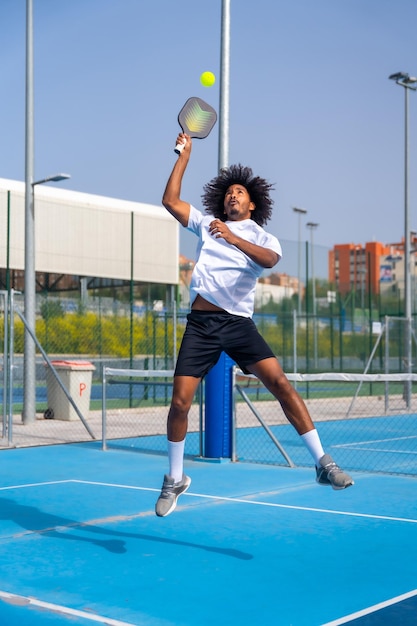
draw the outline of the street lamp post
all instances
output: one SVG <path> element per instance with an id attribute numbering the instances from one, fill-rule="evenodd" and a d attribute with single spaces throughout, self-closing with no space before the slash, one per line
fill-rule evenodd
<path id="1" fill-rule="evenodd" d="M 34 161 L 34 69 L 33 46 L 33 0 L 26 0 L 26 62 L 25 107 L 25 234 L 24 283 L 24 299 L 25 317 L 30 328 L 34 331 L 35 323 L 35 305 L 36 285 L 35 262 L 35 227 L 34 204 L 34 189 L 36 185 L 52 181 L 57 181 L 69 178 L 67 174 L 60 174 L 48 177 L 33 183 Z M 22 421 L 26 424 L 34 422 L 36 413 L 36 356 L 35 345 L 28 331 L 25 329 L 24 342 L 24 354 L 23 379 L 24 383 Z"/>
<path id="2" fill-rule="evenodd" d="M 35 224 L 34 205 L 34 189 L 36 185 L 52 182 L 56 182 L 70 178 L 70 175 L 60 173 L 30 183 L 29 206 L 30 223 L 26 222 L 25 253 L 24 294 L 24 303 L 25 317 L 29 327 L 34 333 L 35 329 L 36 305 L 36 279 L 35 256 L 35 245 L 34 228 Z M 24 364 L 23 379 L 24 387 L 22 420 L 24 424 L 33 423 L 36 417 L 36 356 L 35 345 L 29 332 L 25 328 L 24 343 Z"/>
<path id="3" fill-rule="evenodd" d="M 298 297 L 298 315 L 301 315 L 301 216 L 306 214 L 308 210 L 301 208 L 293 207 L 293 211 L 298 215 L 298 287 L 297 291 Z"/>
<path id="4" fill-rule="evenodd" d="M 26 5 L 26 115 L 25 142 L 25 250 L 24 297 L 25 317 L 29 320 L 30 326 L 34 325 L 35 314 L 34 307 L 36 283 L 35 279 L 33 193 L 32 185 L 33 179 L 34 155 L 34 136 L 33 109 L 34 105 L 33 78 L 33 0 L 27 0 Z M 33 422 L 35 418 L 35 346 L 29 333 L 25 331 L 24 340 L 24 397 L 22 417 L 24 423 Z"/>
<path id="5" fill-rule="evenodd" d="M 314 244 L 313 231 L 320 225 L 317 223 L 309 222 L 305 225 L 310 229 L 311 265 L 312 287 L 313 311 L 313 328 L 314 350 L 314 365 L 317 369 L 317 321 L 316 317 L 317 313 L 316 302 L 316 285 L 314 263 Z"/>
<path id="6" fill-rule="evenodd" d="M 408 196 L 408 101 L 408 90 L 416 91 L 417 78 L 403 72 L 398 72 L 388 77 L 404 88 L 405 98 L 404 149 L 404 278 L 405 318 L 406 322 L 405 341 L 405 355 L 406 373 L 412 374 L 412 337 L 411 292 L 410 269 L 410 262 L 411 262 L 409 213 Z M 411 380 L 408 380 L 405 387 L 405 398 L 407 407 L 410 407 L 411 397 Z"/>

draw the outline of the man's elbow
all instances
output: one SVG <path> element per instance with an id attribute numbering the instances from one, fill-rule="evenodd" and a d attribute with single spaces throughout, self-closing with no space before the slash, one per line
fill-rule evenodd
<path id="1" fill-rule="evenodd" d="M 276 253 L 272 251 L 267 260 L 264 266 L 266 269 L 270 269 L 274 267 L 279 261 L 281 257 Z"/>
<path id="2" fill-rule="evenodd" d="M 168 196 L 170 195 L 164 194 L 162 198 L 162 204 L 167 210 L 171 212 L 173 210 L 174 206 L 173 199 Z"/>

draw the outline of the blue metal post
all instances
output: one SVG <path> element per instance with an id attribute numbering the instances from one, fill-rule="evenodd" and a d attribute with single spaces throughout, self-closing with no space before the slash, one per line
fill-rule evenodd
<path id="1" fill-rule="evenodd" d="M 205 445 L 204 450 L 206 458 L 231 458 L 232 454 L 232 425 L 233 405 L 232 372 L 234 364 L 233 360 L 224 353 L 222 353 L 218 362 L 210 371 L 205 379 Z"/>

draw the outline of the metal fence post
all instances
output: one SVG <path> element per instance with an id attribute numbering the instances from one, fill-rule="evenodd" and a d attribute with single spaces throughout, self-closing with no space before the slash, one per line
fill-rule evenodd
<path id="1" fill-rule="evenodd" d="M 3 343 L 3 415 L 2 436 L 5 440 L 7 432 L 7 406 L 8 384 L 9 358 L 8 332 L 9 318 L 9 312 L 8 291 L 0 291 L 0 295 L 3 296 L 4 306 L 4 320 Z"/>

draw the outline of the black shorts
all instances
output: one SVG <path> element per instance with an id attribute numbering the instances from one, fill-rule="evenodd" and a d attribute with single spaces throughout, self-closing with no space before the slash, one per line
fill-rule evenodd
<path id="1" fill-rule="evenodd" d="M 216 363 L 223 351 L 234 361 L 238 364 L 242 371 L 248 373 L 247 366 L 254 364 L 261 360 L 275 356 L 270 348 L 258 331 L 252 319 L 230 314 L 226 312 L 198 311 L 192 311 L 187 316 L 187 324 L 181 345 L 175 369 L 175 376 L 191 376 L 199 378 L 203 378 Z"/>

